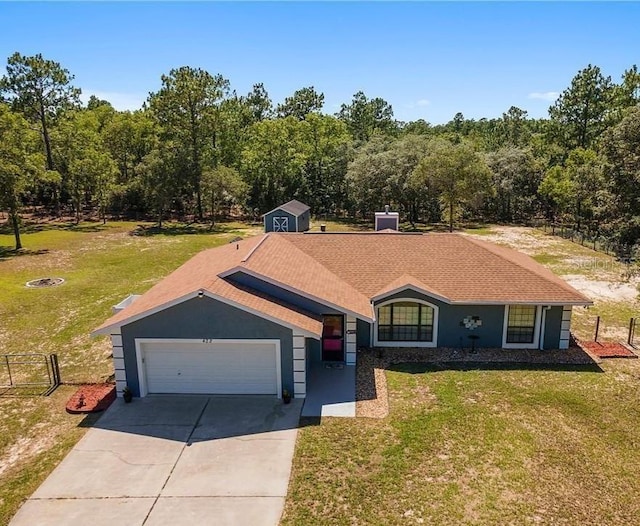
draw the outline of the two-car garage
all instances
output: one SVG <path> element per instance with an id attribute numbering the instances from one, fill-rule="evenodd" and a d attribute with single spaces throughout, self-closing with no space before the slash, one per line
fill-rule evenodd
<path id="1" fill-rule="evenodd" d="M 281 396 L 281 361 L 279 340 L 205 340 L 183 339 L 136 339 L 136 355 L 139 377 L 140 395 L 159 393 L 208 394 L 241 394 Z"/>

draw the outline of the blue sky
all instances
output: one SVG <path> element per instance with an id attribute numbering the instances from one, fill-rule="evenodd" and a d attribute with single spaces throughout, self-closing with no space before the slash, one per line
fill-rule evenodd
<path id="1" fill-rule="evenodd" d="M 87 95 L 92 93 L 111 101 L 119 109 L 138 108 L 149 92 L 160 88 L 160 75 L 184 64 L 224 75 L 241 95 L 249 91 L 254 83 L 263 82 L 275 104 L 299 88 L 311 85 L 325 94 L 325 112 L 334 113 L 343 102 L 349 102 L 356 91 L 363 90 L 368 97 L 381 97 L 392 104 L 396 118 L 403 120 L 425 119 L 435 124 L 449 121 L 458 110 L 468 118 L 500 117 L 512 104 L 528 111 L 531 117 L 543 117 L 557 93 L 568 87 L 574 74 L 592 62 L 617 81 L 625 69 L 640 61 L 640 3 L 553 2 L 345 3 L 270 3 L 153 2 L 133 3 L 6 3 L 0 2 L 0 60 L 6 65 L 6 58 L 16 50 L 28 55 L 39 53 L 60 63 L 75 75 L 75 83 Z"/>

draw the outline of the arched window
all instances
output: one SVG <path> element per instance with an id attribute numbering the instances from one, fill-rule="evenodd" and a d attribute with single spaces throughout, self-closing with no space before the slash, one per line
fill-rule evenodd
<path id="1" fill-rule="evenodd" d="M 378 307 L 377 328 L 377 342 L 434 342 L 437 311 L 433 306 L 422 302 L 403 300 L 383 304 Z"/>

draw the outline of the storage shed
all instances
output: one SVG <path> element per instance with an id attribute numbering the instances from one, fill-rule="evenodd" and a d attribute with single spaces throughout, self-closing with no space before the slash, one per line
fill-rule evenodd
<path id="1" fill-rule="evenodd" d="M 264 214 L 264 222 L 265 232 L 303 232 L 309 230 L 310 224 L 310 207 L 302 202 L 296 200 L 292 200 Z"/>

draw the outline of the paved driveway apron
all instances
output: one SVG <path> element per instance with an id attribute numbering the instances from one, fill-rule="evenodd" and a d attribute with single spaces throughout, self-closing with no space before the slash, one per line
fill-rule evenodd
<path id="1" fill-rule="evenodd" d="M 130 405 L 117 400 L 22 507 L 11 522 L 11 526 L 82 524 L 113 526 L 117 524 L 155 526 L 195 526 L 200 524 L 265 526 L 278 524 L 287 491 L 301 405 L 301 400 L 285 405 L 271 397 L 167 396 L 137 398 Z"/>

